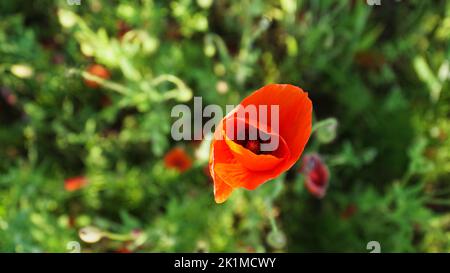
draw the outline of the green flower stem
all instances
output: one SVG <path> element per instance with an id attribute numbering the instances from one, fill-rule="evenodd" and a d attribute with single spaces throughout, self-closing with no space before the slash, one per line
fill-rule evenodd
<path id="1" fill-rule="evenodd" d="M 74 74 L 81 75 L 84 79 L 92 81 L 106 88 L 116 92 L 122 95 L 128 95 L 132 93 L 133 91 L 125 86 L 122 85 L 108 80 L 103 79 L 85 71 L 73 68 L 68 71 L 68 75 Z"/>
<path id="2" fill-rule="evenodd" d="M 187 101 L 191 99 L 192 97 L 192 92 L 188 86 L 179 78 L 173 75 L 169 74 L 164 74 L 158 76 L 151 81 L 151 84 L 156 87 L 158 85 L 164 82 L 168 82 L 172 83 L 177 87 L 174 89 L 172 89 L 164 93 L 163 98 L 165 100 L 173 99 L 177 99 L 181 101 Z"/>
<path id="3" fill-rule="evenodd" d="M 128 88 L 120 84 L 107 80 L 101 78 L 89 73 L 85 71 L 79 71 L 82 77 L 86 79 L 97 83 L 106 88 L 121 94 L 124 95 L 129 95 L 133 91 Z"/>
<path id="4" fill-rule="evenodd" d="M 152 85 L 154 85 L 155 86 L 160 84 L 165 81 L 170 82 L 174 84 L 179 88 L 188 88 L 184 83 L 182 80 L 175 76 L 170 74 L 163 74 L 158 76 L 152 80 Z"/>
<path id="5" fill-rule="evenodd" d="M 210 34 L 206 37 L 211 39 L 214 44 L 215 42 L 216 48 L 217 46 L 218 51 L 223 63 L 227 68 L 228 69 L 230 69 L 232 61 L 228 50 L 225 43 L 221 37 L 219 35 L 215 34 Z"/>

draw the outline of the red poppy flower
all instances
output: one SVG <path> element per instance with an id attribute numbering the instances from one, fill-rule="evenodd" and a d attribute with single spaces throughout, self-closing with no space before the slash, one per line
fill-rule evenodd
<path id="1" fill-rule="evenodd" d="M 64 187 L 66 191 L 75 191 L 80 189 L 87 185 L 88 181 L 84 176 L 79 176 L 81 177 L 77 177 L 69 178 L 64 180 Z"/>
<path id="2" fill-rule="evenodd" d="M 171 150 L 165 155 L 164 160 L 165 165 L 167 168 L 171 168 L 179 170 L 181 172 L 183 172 L 189 169 L 192 165 L 192 161 L 188 154 L 186 153 L 184 149 L 177 147 L 176 147 Z"/>
<path id="3" fill-rule="evenodd" d="M 110 74 L 108 70 L 103 66 L 98 64 L 93 64 L 87 68 L 87 72 L 95 76 L 99 77 L 103 79 L 108 79 L 110 78 Z M 87 86 L 91 88 L 98 88 L 99 86 L 100 85 L 96 82 L 89 80 L 85 79 L 84 81 Z"/>
<path id="4" fill-rule="evenodd" d="M 216 203 L 222 203 L 227 199 L 235 188 L 242 188 L 253 190 L 263 183 L 278 176 L 292 166 L 299 158 L 310 136 L 311 126 L 312 105 L 307 93 L 300 88 L 289 84 L 270 84 L 256 91 L 242 101 L 240 105 L 227 115 L 217 126 L 211 146 L 209 166 L 210 172 L 214 182 L 214 194 Z M 267 106 L 267 117 L 259 116 L 255 119 L 251 117 L 236 115 L 239 110 L 248 106 L 255 106 L 259 109 Z M 264 144 L 271 141 L 276 138 L 278 145 L 272 150 L 262 149 Z M 273 120 L 273 114 L 270 109 L 278 109 L 278 119 Z M 258 137 L 252 139 L 248 133 L 252 130 L 256 130 Z M 234 132 L 230 136 L 229 131 Z M 278 127 L 278 131 L 273 129 Z"/>
<path id="5" fill-rule="evenodd" d="M 305 176 L 305 185 L 309 192 L 314 196 L 318 198 L 321 198 L 325 196 L 328 185 L 329 179 L 329 172 L 327 166 L 323 162 L 318 154 L 309 154 L 303 158 L 301 171 Z"/>

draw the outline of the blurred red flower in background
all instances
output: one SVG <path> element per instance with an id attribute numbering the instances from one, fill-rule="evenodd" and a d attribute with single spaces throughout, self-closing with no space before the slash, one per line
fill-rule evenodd
<path id="1" fill-rule="evenodd" d="M 119 40 L 121 40 L 126 33 L 131 30 L 131 28 L 126 22 L 122 21 L 118 21 L 117 23 L 117 27 L 118 35 Z"/>
<path id="2" fill-rule="evenodd" d="M 222 203 L 228 198 L 234 189 L 242 187 L 249 190 L 253 190 L 263 183 L 276 177 L 291 167 L 299 158 L 310 136 L 311 131 L 312 105 L 307 93 L 300 88 L 289 84 L 270 84 L 254 92 L 242 101 L 240 107 L 246 107 L 250 105 L 259 106 L 265 106 L 269 109 L 274 105 L 279 107 L 279 119 L 273 122 L 278 122 L 279 132 L 270 132 L 272 120 L 269 116 L 266 120 L 240 119 L 233 115 L 233 111 L 220 122 L 216 129 L 211 147 L 209 165 L 210 172 L 214 182 L 214 194 L 216 203 Z M 274 151 L 266 152 L 260 149 L 264 141 L 260 139 L 252 140 L 246 135 L 245 140 L 231 140 L 225 129 L 226 124 L 232 124 L 239 130 L 238 123 L 244 123 L 246 128 L 255 127 L 259 134 L 265 134 L 279 139 L 278 146 Z"/>
<path id="3" fill-rule="evenodd" d="M 185 150 L 179 147 L 176 147 L 172 149 L 165 155 L 164 160 L 165 166 L 168 168 L 176 169 L 181 172 L 183 172 L 189 169 L 192 165 L 192 160 L 189 156 L 185 151 Z"/>
<path id="4" fill-rule="evenodd" d="M 345 220 L 350 218 L 357 212 L 358 208 L 359 207 L 355 206 L 357 205 L 352 203 L 347 206 L 341 214 L 341 218 Z"/>
<path id="5" fill-rule="evenodd" d="M 110 74 L 108 70 L 103 66 L 98 64 L 94 64 L 90 66 L 89 66 L 86 71 L 91 74 L 95 76 L 99 77 L 103 79 L 108 79 L 110 78 Z M 99 86 L 99 84 L 98 83 L 91 80 L 84 79 L 85 85 L 91 88 L 98 88 Z"/>
<path id="6" fill-rule="evenodd" d="M 132 251 L 125 246 L 124 246 L 122 247 L 121 247 L 115 250 L 114 253 L 132 253 Z"/>
<path id="7" fill-rule="evenodd" d="M 323 162 L 321 158 L 318 154 L 309 154 L 304 156 L 302 163 L 301 171 L 305 177 L 305 185 L 309 192 L 314 196 L 318 198 L 323 198 L 325 195 L 328 187 L 329 179 L 329 171 L 327 167 Z"/>
<path id="8" fill-rule="evenodd" d="M 65 179 L 64 182 L 64 187 L 66 191 L 74 191 L 78 190 L 82 188 L 88 184 L 88 180 L 83 176 L 78 176 L 80 177 L 76 177 Z"/>

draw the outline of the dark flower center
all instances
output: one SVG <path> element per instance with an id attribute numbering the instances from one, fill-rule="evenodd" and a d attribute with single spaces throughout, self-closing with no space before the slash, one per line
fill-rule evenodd
<path id="1" fill-rule="evenodd" d="M 238 126 L 238 122 L 237 118 L 234 122 L 234 127 L 232 131 L 226 133 L 229 138 L 236 143 L 249 150 L 257 155 L 264 154 L 273 154 L 277 152 L 277 149 L 273 150 L 269 150 L 270 146 L 272 142 L 271 135 L 264 132 L 258 128 L 256 128 L 248 124 L 246 124 L 240 127 Z M 267 143 L 269 145 L 263 145 Z"/>
<path id="2" fill-rule="evenodd" d="M 246 138 L 241 137 L 237 139 L 234 140 L 234 142 L 249 150 L 255 154 L 259 155 L 260 154 L 270 154 L 274 151 L 267 151 L 261 150 L 261 144 L 264 144 L 269 142 L 271 140 L 264 140 L 260 138 L 260 131 L 258 131 L 258 135 L 257 139 L 250 139 L 248 132 L 245 137 Z"/>
<path id="3" fill-rule="evenodd" d="M 244 147 L 256 154 L 259 154 L 260 152 L 260 144 L 258 140 L 248 140 L 245 145 Z"/>

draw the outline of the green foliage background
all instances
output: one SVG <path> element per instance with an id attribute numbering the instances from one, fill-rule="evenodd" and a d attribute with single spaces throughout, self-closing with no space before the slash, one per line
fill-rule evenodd
<path id="1" fill-rule="evenodd" d="M 69 1 L 19 0 L 0 2 L 0 252 L 68 252 L 67 243 L 79 241 L 84 252 L 115 252 L 124 250 L 140 252 L 208 251 L 245 252 L 366 252 L 367 241 L 380 241 L 382 252 L 450 252 L 450 103 L 450 1 L 382 1 L 381 6 L 371 6 L 362 1 L 241 0 L 81 1 L 81 5 L 69 5 Z M 211 183 L 204 170 L 207 163 L 208 145 L 170 140 L 170 108 L 179 103 L 192 104 L 192 96 L 202 96 L 204 104 L 236 104 L 249 93 L 265 84 L 274 82 L 295 84 L 307 90 L 314 104 L 315 124 L 322 124 L 311 138 L 305 153 L 318 152 L 331 171 L 330 187 L 324 199 L 318 201 L 307 192 L 297 165 L 285 175 L 252 191 L 239 190 L 223 205 L 214 204 Z M 163 157 L 174 146 L 182 146 L 194 160 L 193 168 L 183 173 L 165 167 Z M 85 70 L 91 63 L 100 63 L 113 74 L 98 90 L 84 85 Z M 72 192 L 64 191 L 64 178 L 86 176 L 90 182 L 85 188 Z M 97 228 L 103 237 L 97 243 L 88 243 L 79 238 L 79 230 L 88 226 Z M 121 40 L 118 33 L 124 25 L 130 29 Z M 328 124 L 337 120 L 337 130 Z"/>

